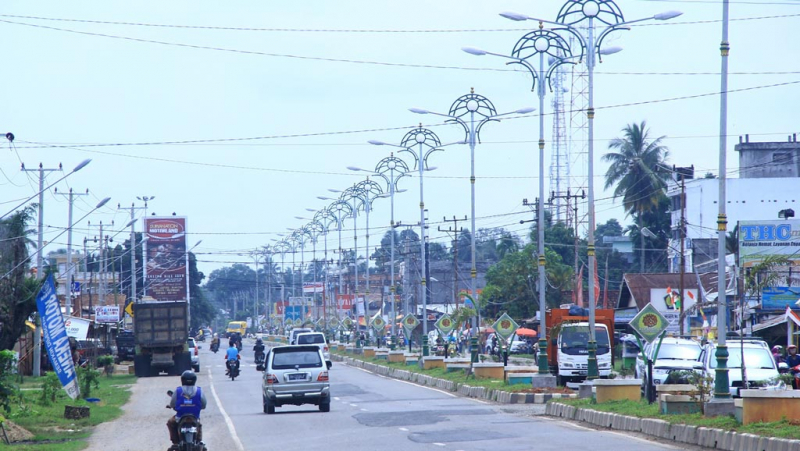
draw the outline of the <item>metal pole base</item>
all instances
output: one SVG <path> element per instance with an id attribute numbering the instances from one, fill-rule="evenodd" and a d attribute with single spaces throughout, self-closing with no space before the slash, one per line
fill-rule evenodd
<path id="1" fill-rule="evenodd" d="M 599 378 L 599 374 L 596 353 L 597 349 L 597 345 L 596 341 L 589 341 L 587 345 L 588 355 L 587 376 L 587 380 L 593 380 Z"/>
<path id="2" fill-rule="evenodd" d="M 422 356 L 424 357 L 429 356 L 429 342 L 428 344 L 429 339 L 428 339 L 427 335 L 426 335 L 422 337 Z"/>
<path id="3" fill-rule="evenodd" d="M 544 375 L 549 374 L 549 368 L 547 350 L 547 342 L 545 337 L 541 337 L 539 341 L 538 366 L 538 375 Z"/>

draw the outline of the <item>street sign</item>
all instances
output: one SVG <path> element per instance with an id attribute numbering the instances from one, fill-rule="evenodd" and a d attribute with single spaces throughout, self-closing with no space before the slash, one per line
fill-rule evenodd
<path id="1" fill-rule="evenodd" d="M 669 327 L 669 322 L 653 305 L 648 303 L 629 323 L 634 330 L 644 339 L 650 344 L 663 332 Z"/>
<path id="2" fill-rule="evenodd" d="M 349 317 L 345 317 L 342 321 L 341 323 L 344 328 L 349 329 L 352 327 L 353 322 L 351 318 Z"/>
<path id="3" fill-rule="evenodd" d="M 410 338 L 413 330 L 419 325 L 419 321 L 415 316 L 411 314 L 407 314 L 402 321 L 403 327 L 407 338 Z"/>
<path id="4" fill-rule="evenodd" d="M 371 323 L 372 327 L 376 332 L 380 332 L 384 330 L 386 325 L 386 323 L 382 317 L 380 316 L 376 316 L 372 321 Z"/>
<path id="5" fill-rule="evenodd" d="M 436 320 L 435 326 L 440 333 L 445 336 L 449 334 L 455 328 L 455 324 L 451 317 L 447 314 L 442 315 L 437 322 Z"/>
<path id="6" fill-rule="evenodd" d="M 129 316 L 133 317 L 133 301 L 129 302 L 128 303 L 124 310 Z"/>
<path id="7" fill-rule="evenodd" d="M 503 340 L 507 342 L 508 340 L 515 332 L 520 326 L 506 313 L 502 313 L 504 314 L 494 323 L 492 327 L 495 331 Z"/>

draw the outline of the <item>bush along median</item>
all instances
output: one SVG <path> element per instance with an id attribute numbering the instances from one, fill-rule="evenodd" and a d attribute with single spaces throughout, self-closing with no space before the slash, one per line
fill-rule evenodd
<path id="1" fill-rule="evenodd" d="M 123 413 L 121 408 L 129 399 L 131 394 L 129 387 L 137 381 L 134 375 L 113 375 L 109 377 L 99 377 L 100 371 L 93 369 L 80 368 L 78 376 L 81 389 L 81 398 L 73 400 L 67 396 L 54 373 L 48 373 L 38 378 L 28 378 L 21 387 L 15 383 L 4 383 L 0 394 L 5 402 L 3 415 L 0 419 L 0 449 L 11 448 L 5 445 L 12 442 L 14 450 L 27 451 L 70 451 L 84 449 L 87 445 L 86 440 L 89 436 L 93 427 L 101 423 L 115 419 Z M 67 411 L 89 415 L 76 419 L 64 418 Z"/>
<path id="2" fill-rule="evenodd" d="M 509 385 L 504 379 L 477 379 L 473 376 L 467 376 L 464 371 L 449 372 L 443 368 L 422 369 L 418 366 L 399 363 L 390 363 L 385 360 L 376 358 L 366 358 L 360 355 L 343 355 L 338 352 L 332 352 L 332 359 L 337 361 L 382 375 L 426 386 L 457 393 L 463 396 L 488 400 L 501 403 L 544 403 L 551 399 L 573 398 L 578 396 L 570 390 L 561 388 L 548 392 L 539 389 L 535 389 L 528 383 L 513 384 Z"/>
<path id="3" fill-rule="evenodd" d="M 738 451 L 791 450 L 800 449 L 800 422 L 796 419 L 784 419 L 778 422 L 742 424 L 731 416 L 705 417 L 700 413 L 688 414 L 662 414 L 659 410 L 658 404 L 649 404 L 645 401 L 611 401 L 597 404 L 591 399 L 570 399 L 547 403 L 546 415 L 592 424 L 598 427 L 630 432 L 637 432 L 667 440 L 715 449 Z"/>

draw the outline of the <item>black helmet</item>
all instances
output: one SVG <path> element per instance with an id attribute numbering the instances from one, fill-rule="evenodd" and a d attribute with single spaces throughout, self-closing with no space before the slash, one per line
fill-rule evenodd
<path id="1" fill-rule="evenodd" d="M 187 370 L 182 373 L 181 378 L 181 385 L 186 386 L 193 386 L 196 384 L 197 378 L 196 374 L 192 371 L 191 370 Z"/>
<path id="2" fill-rule="evenodd" d="M 257 338 L 256 343 L 258 344 L 262 344 L 263 342 L 262 338 Z"/>

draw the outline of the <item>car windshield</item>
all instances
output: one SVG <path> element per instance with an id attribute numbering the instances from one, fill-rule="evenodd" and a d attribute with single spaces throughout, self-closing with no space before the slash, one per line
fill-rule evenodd
<path id="1" fill-rule="evenodd" d="M 579 355 L 588 354 L 587 344 L 588 344 L 590 330 L 588 326 L 564 326 L 560 334 L 562 352 L 571 355 Z M 597 343 L 597 354 L 604 354 L 610 352 L 608 334 L 606 329 L 597 325 L 595 331 L 595 335 Z"/>
<path id="2" fill-rule="evenodd" d="M 289 369 L 297 367 L 302 368 L 310 368 L 323 366 L 320 358 L 318 350 L 312 351 L 302 351 L 290 350 L 282 352 L 276 349 L 274 355 L 272 363 L 272 368 L 277 369 Z"/>
<path id="3" fill-rule="evenodd" d="M 657 359 L 660 360 L 664 359 L 667 360 L 697 360 L 699 357 L 702 349 L 699 345 L 679 344 L 673 344 L 663 343 L 658 351 Z"/>
<path id="4" fill-rule="evenodd" d="M 775 369 L 774 361 L 770 351 L 764 348 L 745 348 L 744 353 L 745 367 L 752 369 Z M 729 347 L 728 368 L 742 368 L 742 347 Z M 712 353 L 710 360 L 710 368 L 716 368 L 717 362 Z"/>
<path id="5" fill-rule="evenodd" d="M 315 334 L 311 335 L 299 335 L 297 344 L 324 344 L 325 342 L 324 336 L 321 334 Z"/>

